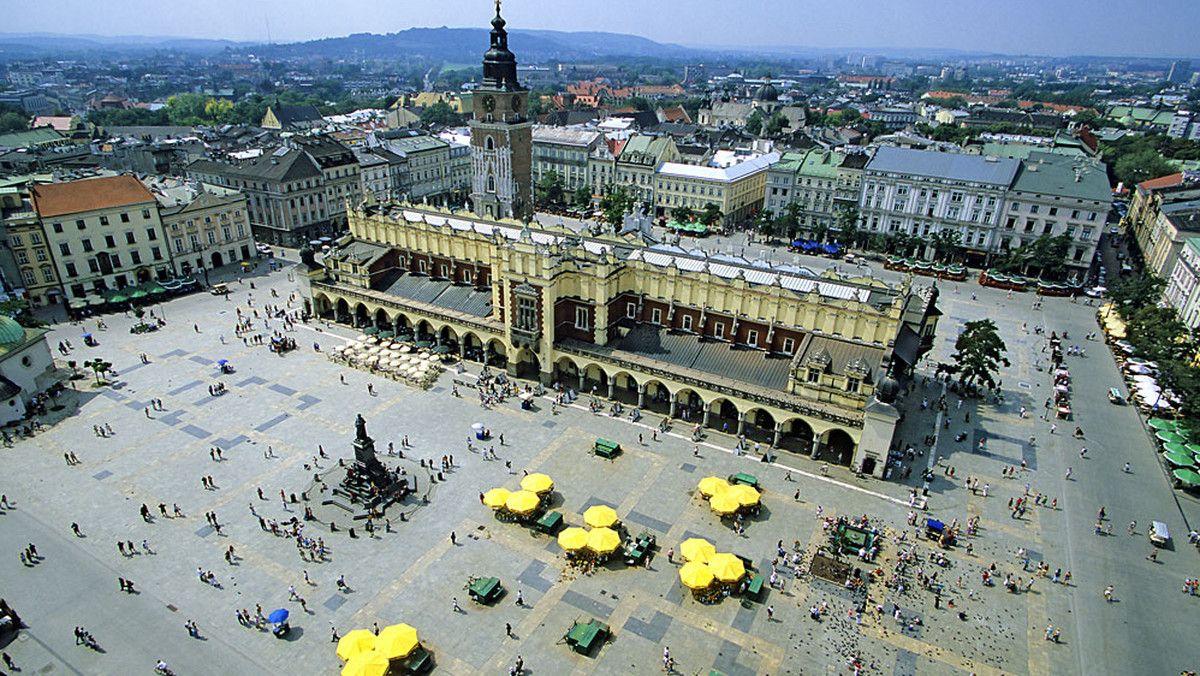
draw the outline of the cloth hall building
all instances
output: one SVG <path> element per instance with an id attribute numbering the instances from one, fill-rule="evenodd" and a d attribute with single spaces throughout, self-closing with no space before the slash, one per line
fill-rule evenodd
<path id="1" fill-rule="evenodd" d="M 594 235 L 518 219 L 461 213 L 402 203 L 366 203 L 348 213 L 350 233 L 309 269 L 306 294 L 312 312 L 323 318 L 411 338 L 443 353 L 505 369 L 512 376 L 561 387 L 672 418 L 676 431 L 745 436 L 765 452 L 801 454 L 883 477 L 898 414 L 893 404 L 903 380 L 931 345 L 938 317 L 936 287 L 915 288 L 910 278 L 895 283 L 681 249 L 654 243 L 644 230 Z"/>

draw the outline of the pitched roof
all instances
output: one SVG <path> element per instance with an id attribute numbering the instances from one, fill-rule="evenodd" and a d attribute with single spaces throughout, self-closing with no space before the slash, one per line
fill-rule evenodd
<path id="1" fill-rule="evenodd" d="M 898 148 L 885 146 L 880 148 L 866 167 L 866 171 L 894 173 L 981 183 L 990 185 L 1010 187 L 1020 165 L 1017 160 L 1005 158 L 987 158 L 981 156 L 957 153 L 946 153 Z"/>
<path id="2" fill-rule="evenodd" d="M 156 201 L 154 195 L 137 179 L 131 176 L 115 176 L 63 183 L 56 183 L 33 186 L 31 190 L 38 213 L 42 218 Z"/>
<path id="3" fill-rule="evenodd" d="M 261 155 L 251 160 L 236 164 L 232 164 L 199 158 L 186 167 L 189 174 L 204 173 L 225 176 L 235 176 L 275 182 L 287 182 L 322 176 L 321 170 L 308 154 L 299 150 L 284 148 L 278 148 L 272 152 Z"/>
<path id="4" fill-rule="evenodd" d="M 1137 186 L 1139 190 L 1148 191 L 1178 185 L 1183 182 L 1183 173 L 1177 173 L 1166 176 L 1141 182 Z"/>
<path id="5" fill-rule="evenodd" d="M 1021 163 L 1021 168 L 1011 188 L 1016 191 L 1106 203 L 1112 200 L 1112 194 L 1104 165 L 1098 161 L 1046 152 L 1030 152 L 1027 160 Z"/>
<path id="6" fill-rule="evenodd" d="M 279 123 L 285 128 L 295 123 L 320 121 L 324 118 L 315 106 L 307 105 L 301 105 L 299 106 L 271 106 L 270 109 L 274 114 Z"/>

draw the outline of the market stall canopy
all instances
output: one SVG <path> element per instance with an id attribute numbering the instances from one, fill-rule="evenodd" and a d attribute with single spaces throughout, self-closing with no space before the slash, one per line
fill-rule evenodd
<path id="1" fill-rule="evenodd" d="M 725 515 L 731 514 L 737 511 L 741 505 L 739 501 L 725 492 L 712 496 L 709 500 L 711 509 L 718 514 Z"/>
<path id="2" fill-rule="evenodd" d="M 418 638 L 416 629 L 406 624 L 397 624 L 385 627 L 375 639 L 375 650 L 390 660 L 406 657 L 418 646 Z"/>
<path id="3" fill-rule="evenodd" d="M 344 660 L 349 660 L 355 656 L 370 651 L 374 648 L 375 636 L 372 632 L 364 629 L 352 630 L 341 638 L 338 642 L 336 653 L 338 657 Z"/>
<path id="4" fill-rule="evenodd" d="M 731 485 L 728 491 L 721 495 L 737 501 L 738 505 L 748 507 L 757 504 L 760 499 L 760 495 L 757 490 L 750 486 L 741 484 Z"/>
<path id="5" fill-rule="evenodd" d="M 687 561 L 699 563 L 706 563 L 716 553 L 714 545 L 705 539 L 699 538 L 691 538 L 680 544 L 680 554 Z"/>
<path id="6" fill-rule="evenodd" d="M 1178 422 L 1159 418 L 1152 418 L 1147 421 L 1147 425 L 1155 430 L 1166 431 L 1175 431 L 1179 426 Z"/>
<path id="7" fill-rule="evenodd" d="M 598 554 L 607 554 L 616 550 L 621 545 L 621 539 L 619 534 L 615 531 L 609 528 L 595 528 L 588 533 L 588 540 L 587 547 Z"/>
<path id="8" fill-rule="evenodd" d="M 570 527 L 563 530 L 558 536 L 558 542 L 559 546 L 568 551 L 575 551 L 584 548 L 588 542 L 588 531 L 582 528 L 576 527 Z"/>
<path id="9" fill-rule="evenodd" d="M 1190 469 L 1178 469 L 1173 472 L 1173 476 L 1182 483 L 1188 486 L 1193 487 L 1200 486 L 1200 473 Z"/>
<path id="10" fill-rule="evenodd" d="M 698 485 L 698 489 L 701 494 L 707 498 L 712 496 L 729 488 L 730 484 L 723 478 L 715 476 L 711 476 L 701 479 Z"/>
<path id="11" fill-rule="evenodd" d="M 706 564 L 693 561 L 689 561 L 682 566 L 679 573 L 681 582 L 686 586 L 692 589 L 705 589 L 711 585 L 715 577 L 713 573 Z"/>
<path id="12" fill-rule="evenodd" d="M 1195 465 L 1195 459 L 1190 453 L 1182 453 L 1168 452 L 1163 454 L 1168 463 L 1175 467 L 1191 467 Z"/>
<path id="13" fill-rule="evenodd" d="M 498 509 L 505 506 L 511 492 L 503 488 L 495 488 L 485 492 L 483 501 L 486 506 L 494 509 Z"/>
<path id="14" fill-rule="evenodd" d="M 1191 454 L 1192 452 L 1188 450 L 1188 446 L 1180 443 L 1172 442 L 1167 442 L 1162 445 L 1164 450 L 1170 453 L 1187 454 Z"/>
<path id="15" fill-rule="evenodd" d="M 1189 441 L 1187 437 L 1177 432 L 1165 431 L 1161 431 L 1156 434 L 1156 436 L 1160 441 L 1167 442 L 1184 443 L 1185 445 Z"/>
<path id="16" fill-rule="evenodd" d="M 390 660 L 383 654 L 375 650 L 371 650 L 359 654 L 349 660 L 342 670 L 342 676 L 384 676 L 388 671 L 391 665 Z"/>
<path id="17" fill-rule="evenodd" d="M 554 486 L 554 482 L 548 475 L 541 473 L 534 473 L 524 477 L 521 482 L 521 489 L 541 495 L 552 490 Z"/>
<path id="18" fill-rule="evenodd" d="M 506 501 L 506 505 L 507 509 L 517 514 L 529 514 L 536 510 L 540 503 L 539 497 L 533 492 L 521 490 L 513 493 L 509 495 Z"/>
<path id="19" fill-rule="evenodd" d="M 717 553 L 709 560 L 707 565 L 717 579 L 723 582 L 735 582 L 741 579 L 745 574 L 745 570 L 743 562 L 736 556 L 730 553 Z"/>
<path id="20" fill-rule="evenodd" d="M 596 505 L 587 509 L 584 513 L 584 521 L 587 526 L 594 528 L 608 528 L 614 525 L 618 520 L 618 516 L 615 510 L 605 505 Z"/>

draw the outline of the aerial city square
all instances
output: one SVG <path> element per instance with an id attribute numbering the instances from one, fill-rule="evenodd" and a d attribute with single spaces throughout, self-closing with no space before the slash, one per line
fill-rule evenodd
<path id="1" fill-rule="evenodd" d="M 1184 26 L 1200 23 L 1200 8 L 1166 0 L 1160 17 L 1107 17 L 1078 1 L 1017 4 L 1006 17 L 935 1 L 948 15 L 934 23 L 873 0 L 851 10 L 668 3 L 603 10 L 540 2 L 454 2 L 411 8 L 352 0 L 342 6 L 211 3 L 207 13 L 101 0 L 75 18 L 20 0 L 0 41 L 0 459 L 0 674 L 480 674 L 1195 675 L 1200 574 L 1200 79 Z M 1024 25 L 1035 10 L 1044 25 L 1087 13 L 1089 36 Z"/>

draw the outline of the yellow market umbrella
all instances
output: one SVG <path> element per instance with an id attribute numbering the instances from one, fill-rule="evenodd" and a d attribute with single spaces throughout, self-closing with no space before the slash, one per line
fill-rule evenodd
<path id="1" fill-rule="evenodd" d="M 371 650 L 357 655 L 349 660 L 342 670 L 342 676 L 384 676 L 390 668 L 390 662 L 387 657 L 375 650 Z"/>
<path id="2" fill-rule="evenodd" d="M 537 509 L 540 503 L 539 497 L 533 492 L 522 490 L 510 494 L 505 503 L 508 510 L 514 513 L 522 515 L 531 513 Z"/>
<path id="3" fill-rule="evenodd" d="M 704 539 L 698 538 L 692 538 L 683 542 L 680 546 L 680 553 L 683 558 L 689 562 L 706 563 L 715 553 L 715 547 L 711 543 Z"/>
<path id="4" fill-rule="evenodd" d="M 498 509 L 505 506 L 511 492 L 503 488 L 495 488 L 488 491 L 484 494 L 483 502 L 486 506 L 494 509 Z"/>
<path id="5" fill-rule="evenodd" d="M 727 515 L 736 512 L 740 506 L 739 501 L 727 492 L 714 495 L 709 499 L 710 505 L 713 511 L 721 515 Z"/>
<path id="6" fill-rule="evenodd" d="M 590 527 L 595 528 L 610 528 L 619 520 L 615 510 L 605 505 L 596 505 L 587 509 L 583 515 L 585 524 Z"/>
<path id="7" fill-rule="evenodd" d="M 373 633 L 364 629 L 352 630 L 341 638 L 338 642 L 336 653 L 338 657 L 344 660 L 349 660 L 358 654 L 368 652 L 373 649 L 376 637 Z"/>
<path id="8" fill-rule="evenodd" d="M 609 528 L 595 528 L 588 533 L 587 547 L 598 554 L 607 554 L 613 552 L 620 546 L 621 542 L 619 534 L 615 531 Z"/>
<path id="9" fill-rule="evenodd" d="M 585 547 L 588 543 L 589 536 L 587 530 L 577 527 L 570 527 L 563 530 L 558 536 L 558 543 L 564 550 L 571 551 L 576 551 Z"/>
<path id="10" fill-rule="evenodd" d="M 707 565 L 718 580 L 731 583 L 740 580 L 745 574 L 745 568 L 743 562 L 736 556 L 730 553 L 716 553 L 709 561 Z"/>
<path id="11" fill-rule="evenodd" d="M 375 641 L 375 651 L 390 659 L 406 658 L 418 645 L 418 639 L 416 629 L 407 624 L 395 624 L 383 629 Z"/>
<path id="12" fill-rule="evenodd" d="M 715 476 L 710 476 L 703 479 L 699 482 L 698 488 L 701 494 L 707 498 L 724 491 L 728 489 L 730 485 L 725 479 Z"/>
<path id="13" fill-rule="evenodd" d="M 554 483 L 552 479 L 548 475 L 540 473 L 534 473 L 524 477 L 521 482 L 521 489 L 532 492 L 540 495 L 553 489 Z"/>
<path id="14" fill-rule="evenodd" d="M 724 495 L 734 499 L 742 506 L 751 506 L 757 504 L 760 499 L 760 495 L 755 488 L 742 484 L 732 485 Z"/>
<path id="15" fill-rule="evenodd" d="M 679 573 L 681 581 L 684 585 L 692 589 L 704 589 L 711 585 L 714 579 L 714 575 L 707 565 L 698 562 L 690 561 L 682 566 Z"/>

